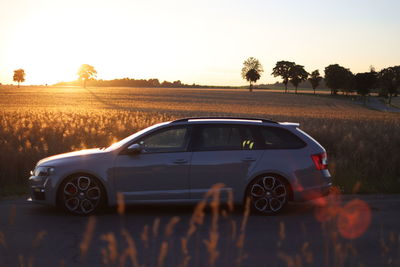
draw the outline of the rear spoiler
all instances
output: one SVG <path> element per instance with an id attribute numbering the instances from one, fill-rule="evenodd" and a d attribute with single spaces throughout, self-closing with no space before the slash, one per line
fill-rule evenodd
<path id="1" fill-rule="evenodd" d="M 284 122 L 280 122 L 279 124 L 283 126 L 286 126 L 292 128 L 298 128 L 300 125 L 300 123 Z"/>

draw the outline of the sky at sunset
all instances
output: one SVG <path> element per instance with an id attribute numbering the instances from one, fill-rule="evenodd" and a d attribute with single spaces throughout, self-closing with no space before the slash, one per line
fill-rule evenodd
<path id="1" fill-rule="evenodd" d="M 129 77 L 139 79 L 156 78 L 169 81 L 180 80 L 187 84 L 238 85 L 247 84 L 240 76 L 243 61 L 250 56 L 258 58 L 266 69 L 258 83 L 270 83 L 276 81 L 270 74 L 277 60 L 289 60 L 305 66 L 307 71 L 322 70 L 329 64 L 337 63 L 357 72 L 368 71 L 371 64 L 377 69 L 400 64 L 400 0 L 302 0 L 283 0 L 279 1 L 259 0 L 197 0 L 112 0 L 0 0 L 0 83 L 7 84 L 12 82 L 13 70 L 23 68 L 26 73 L 26 84 L 52 84 L 59 81 L 69 81 L 77 78 L 76 73 L 81 64 L 91 64 L 97 69 L 99 79 L 108 79 Z"/>

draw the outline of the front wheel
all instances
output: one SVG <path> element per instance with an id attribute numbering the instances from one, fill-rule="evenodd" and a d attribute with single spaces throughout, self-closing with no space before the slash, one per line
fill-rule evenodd
<path id="1" fill-rule="evenodd" d="M 103 203 L 105 198 L 103 189 L 99 181 L 92 177 L 85 175 L 76 175 L 66 179 L 60 186 L 59 195 L 59 203 L 66 211 L 76 215 L 87 215 L 92 213 L 96 211 Z"/>
<path id="2" fill-rule="evenodd" d="M 251 183 L 249 187 L 247 196 L 250 198 L 252 210 L 264 214 L 275 214 L 279 212 L 286 206 L 288 198 L 288 189 L 285 183 L 281 178 L 275 176 L 267 175 L 265 176 L 261 176 L 257 178 Z"/>

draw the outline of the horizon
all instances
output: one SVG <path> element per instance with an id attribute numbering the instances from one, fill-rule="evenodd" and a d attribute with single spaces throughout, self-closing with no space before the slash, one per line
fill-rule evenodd
<path id="1" fill-rule="evenodd" d="M 81 64 L 92 64 L 98 72 L 97 79 L 109 80 L 123 78 L 145 79 L 156 78 L 162 81 L 180 80 L 186 84 L 233 86 L 244 86 L 248 83 L 239 76 L 243 61 L 252 56 L 259 59 L 265 70 L 257 84 L 270 84 L 281 80 L 270 75 L 278 60 L 288 60 L 304 66 L 308 73 L 318 68 L 322 74 L 325 67 L 336 63 L 348 68 L 355 73 L 368 71 L 371 65 L 378 69 L 400 64 L 400 36 L 398 32 L 400 21 L 397 12 L 400 8 L 399 1 L 389 0 L 380 2 L 359 0 L 349 3 L 343 0 L 329 3 L 311 0 L 294 3 L 288 0 L 277 3 L 270 1 L 220 1 L 216 3 L 209 1 L 200 2 L 175 0 L 166 2 L 159 0 L 144 2 L 119 0 L 111 4 L 106 1 L 59 1 L 43 0 L 33 3 L 27 0 L 0 3 L 0 34 L 2 38 L 0 45 L 0 84 L 11 84 L 14 69 L 23 68 L 26 73 L 26 85 L 50 84 L 78 79 L 76 73 Z"/>

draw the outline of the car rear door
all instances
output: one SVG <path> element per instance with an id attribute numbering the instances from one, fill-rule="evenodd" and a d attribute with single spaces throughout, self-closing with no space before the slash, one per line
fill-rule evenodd
<path id="1" fill-rule="evenodd" d="M 207 125 L 198 125 L 193 129 L 192 156 L 190 172 L 190 195 L 191 199 L 202 199 L 204 195 L 214 184 L 221 183 L 225 185 L 222 191 L 230 191 L 234 192 L 241 189 L 245 180 L 249 173 L 254 167 L 262 153 L 262 150 L 257 149 L 257 145 L 252 128 L 237 124 L 209 124 Z M 224 193 L 220 196 L 225 199 L 228 195 Z"/>

